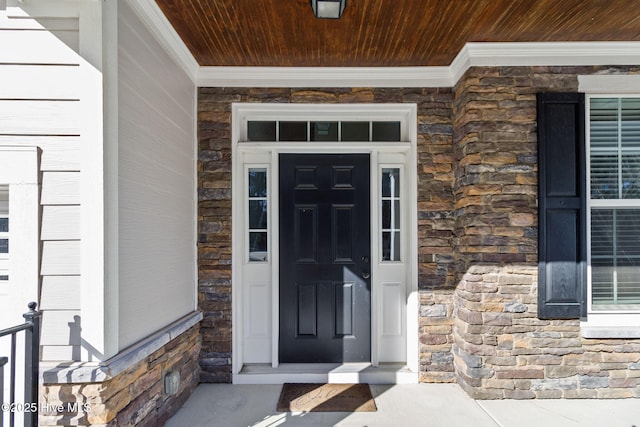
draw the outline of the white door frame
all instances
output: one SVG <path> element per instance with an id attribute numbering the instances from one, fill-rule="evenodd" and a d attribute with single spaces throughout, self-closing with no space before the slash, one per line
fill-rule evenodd
<path id="1" fill-rule="evenodd" d="M 371 363 L 375 366 L 384 361 L 380 351 L 394 346 L 385 346 L 387 327 L 381 323 L 386 308 L 381 297 L 383 292 L 392 296 L 395 289 L 401 287 L 403 302 L 402 314 L 396 309 L 392 314 L 402 316 L 401 323 L 404 346 L 404 362 L 411 371 L 418 372 L 418 305 L 417 176 L 417 106 L 413 104 L 271 104 L 235 103 L 232 107 L 232 279 L 232 372 L 237 375 L 245 363 L 269 363 L 274 368 L 278 366 L 279 300 L 278 184 L 278 159 L 280 153 L 312 153 L 319 154 L 348 153 L 370 153 L 371 177 L 372 298 L 371 323 Z M 341 142 L 335 143 L 291 142 L 246 142 L 246 129 L 248 120 L 284 120 L 338 121 L 353 120 L 392 120 L 401 122 L 401 142 Z M 403 262 L 395 265 L 380 262 L 379 201 L 379 176 L 382 167 L 399 167 L 404 175 L 402 192 L 404 215 L 403 238 L 404 242 Z M 269 216 L 268 226 L 269 240 L 269 263 L 248 263 L 246 252 L 246 207 L 245 176 L 249 167 L 264 168 L 268 170 Z M 246 297 L 258 302 L 266 298 L 271 300 L 257 315 L 247 306 Z M 390 278 L 389 283 L 381 283 L 386 274 L 391 276 L 401 263 L 403 276 L 397 280 Z M 257 348 L 262 353 L 257 360 L 252 360 L 252 353 Z M 261 330 L 254 334 L 252 328 Z"/>

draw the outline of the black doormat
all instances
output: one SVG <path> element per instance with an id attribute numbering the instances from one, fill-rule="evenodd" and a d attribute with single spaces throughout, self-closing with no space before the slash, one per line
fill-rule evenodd
<path id="1" fill-rule="evenodd" d="M 377 409 L 368 384 L 320 384 L 298 383 L 284 383 L 277 406 L 278 412 L 375 412 Z"/>

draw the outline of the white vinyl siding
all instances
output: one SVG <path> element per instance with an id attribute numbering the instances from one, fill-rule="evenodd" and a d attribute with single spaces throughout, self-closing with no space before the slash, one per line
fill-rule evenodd
<path id="1" fill-rule="evenodd" d="M 46 67 L 35 65 L 8 64 L 3 66 L 3 73 L 4 79 L 0 80 L 0 92 L 4 99 L 39 99 L 62 100 L 76 100 L 81 98 L 80 85 L 60 85 L 60 82 L 70 79 L 77 81 L 80 79 L 80 68 L 78 65 L 58 66 L 50 66 Z"/>
<path id="2" fill-rule="evenodd" d="M 80 276 L 44 276 L 41 288 L 41 304 L 40 308 L 43 310 L 80 310 L 80 294 L 77 289 L 80 289 Z"/>
<path id="3" fill-rule="evenodd" d="M 135 343 L 194 310 L 196 298 L 195 275 L 195 148 L 194 121 L 195 89 L 190 79 L 170 57 L 138 18 L 127 2 L 118 2 L 118 159 L 118 322 L 119 326 L 118 347 L 122 349 Z"/>
<path id="4" fill-rule="evenodd" d="M 67 240 L 71 239 L 76 240 L 80 240 L 80 231 L 77 226 L 80 222 L 80 207 L 75 205 L 52 205 L 48 206 L 44 206 L 42 212 L 42 216 L 41 239 L 47 241 L 52 241 Z"/>
<path id="5" fill-rule="evenodd" d="M 0 126 L 5 134 L 34 135 L 79 135 L 78 105 L 77 101 L 40 100 L 0 100 Z"/>
<path id="6" fill-rule="evenodd" d="M 61 206 L 80 205 L 80 174 L 77 172 L 59 172 L 43 172 L 41 202 L 42 206 L 50 205 Z"/>
<path id="7" fill-rule="evenodd" d="M 41 293 L 40 306 L 44 311 L 43 336 L 43 354 L 45 361 L 48 354 L 63 352 L 70 355 L 80 355 L 79 340 L 70 340 L 70 323 L 79 308 L 52 302 L 78 300 L 80 291 L 80 271 L 79 267 L 80 227 L 79 215 L 80 203 L 81 93 L 80 74 L 78 3 L 73 1 L 56 2 L 7 0 L 5 8 L 0 8 L 0 113 L 0 146 L 23 147 L 38 147 L 40 151 L 41 192 L 40 205 L 42 211 L 41 228 L 42 253 L 40 269 L 43 285 L 47 284 L 47 292 Z M 22 311 L 26 311 L 28 301 L 24 301 Z"/>
<path id="8" fill-rule="evenodd" d="M 16 135 L 0 134 L 0 146 L 4 145 L 24 147 L 31 147 L 35 146 L 41 148 L 40 166 L 40 170 L 44 172 L 55 172 L 80 171 L 80 136 L 40 135 Z M 0 74 L 2 71 L 2 66 L 0 66 Z"/>

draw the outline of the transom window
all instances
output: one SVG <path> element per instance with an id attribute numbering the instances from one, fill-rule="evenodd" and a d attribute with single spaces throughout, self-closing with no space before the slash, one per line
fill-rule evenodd
<path id="1" fill-rule="evenodd" d="M 317 141 L 350 142 L 371 142 L 375 141 L 396 142 L 401 141 L 401 127 L 399 121 L 247 121 L 247 138 L 249 142 L 308 141 L 313 142 Z"/>
<path id="2" fill-rule="evenodd" d="M 589 196 L 591 285 L 592 307 L 597 310 L 633 308 L 640 309 L 640 98 L 592 97 L 589 104 Z"/>

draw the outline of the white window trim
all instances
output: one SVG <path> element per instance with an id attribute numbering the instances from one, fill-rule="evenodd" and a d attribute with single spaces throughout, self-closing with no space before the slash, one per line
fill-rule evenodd
<path id="1" fill-rule="evenodd" d="M 271 189 L 270 185 L 271 175 L 270 164 L 263 164 L 245 163 L 243 180 L 244 184 L 245 216 L 244 220 L 247 225 L 245 228 L 245 249 L 244 254 L 245 258 L 244 262 L 247 263 L 257 264 L 262 263 L 269 263 L 271 259 L 270 243 L 272 233 L 270 224 L 271 220 L 270 210 L 271 208 Z M 248 226 L 250 220 L 249 216 L 250 212 L 249 207 L 251 200 L 262 200 L 263 198 L 267 203 L 267 223 L 266 228 L 264 231 L 267 235 L 267 243 L 266 258 L 263 260 L 251 260 L 249 252 L 250 238 L 251 230 Z M 264 169 L 266 173 L 266 182 L 267 192 L 266 197 L 249 197 L 248 181 L 247 180 L 248 174 L 251 169 Z"/>
<path id="2" fill-rule="evenodd" d="M 4 266 L 7 268 L 0 268 L 0 276 L 9 276 L 9 271 L 8 264 L 10 255 L 11 247 L 10 237 L 11 227 L 10 229 L 11 224 L 9 224 L 9 228 L 7 232 L 0 231 L 0 239 L 5 239 L 9 240 L 9 249 L 7 253 L 0 253 L 0 267 Z M 8 186 L 0 185 L 0 219 L 9 219 L 8 202 Z M 4 280 L 0 279 L 0 286 L 5 283 L 9 280 Z"/>
<path id="3" fill-rule="evenodd" d="M 585 167 L 586 191 L 586 222 L 587 256 L 587 319 L 581 321 L 581 335 L 585 338 L 640 338 L 640 308 L 636 309 L 623 308 L 619 310 L 593 309 L 591 282 L 592 278 L 591 257 L 591 207 L 602 205 L 599 201 L 592 202 L 590 196 L 590 100 L 594 98 L 611 98 L 640 97 L 640 75 L 590 75 L 588 76 L 578 76 L 579 86 L 579 91 L 585 93 L 585 151 L 586 163 Z M 606 204 L 615 208 L 616 202 Z M 624 205 L 632 205 L 633 201 Z"/>
<path id="4" fill-rule="evenodd" d="M 19 235 L 20 239 L 14 239 L 10 242 L 9 281 L 1 283 L 0 298 L 4 310 L 0 313 L 0 322 L 9 319 L 11 324 L 24 313 L 26 305 L 32 301 L 39 302 L 39 267 L 40 262 L 39 243 L 40 222 L 39 217 L 39 163 L 40 153 L 38 147 L 30 147 L 0 146 L 0 184 L 8 186 L 9 196 L 9 208 L 10 234 Z"/>
<path id="5" fill-rule="evenodd" d="M 405 195 L 404 192 L 405 181 L 406 181 L 404 164 L 392 163 L 384 163 L 378 165 L 376 179 L 380 181 L 384 169 L 398 169 L 399 173 L 400 189 L 399 193 L 392 197 L 383 197 L 381 186 L 378 192 L 378 197 L 380 213 L 380 218 L 378 224 L 378 230 L 380 242 L 378 255 L 380 262 L 384 264 L 403 263 L 406 258 L 406 246 L 403 240 L 404 236 L 404 230 L 407 224 L 404 211 L 406 208 L 403 204 Z M 383 260 L 382 233 L 386 231 L 392 233 L 392 238 L 394 233 L 399 231 L 401 236 L 400 247 L 399 260 Z M 400 202 L 400 215 L 398 228 L 393 227 L 393 218 L 391 221 L 391 228 L 383 230 L 382 217 L 382 201 L 392 201 L 397 200 Z"/>
<path id="6" fill-rule="evenodd" d="M 403 198 L 409 204 L 404 208 L 407 222 L 403 246 L 407 248 L 403 259 L 406 264 L 406 276 L 402 280 L 406 287 L 406 302 L 404 311 L 405 363 L 414 373 L 417 382 L 419 342 L 418 338 L 417 250 L 417 106 L 413 104 L 251 104 L 239 103 L 232 106 L 232 166 L 233 174 L 232 197 L 232 218 L 245 218 L 241 208 L 244 204 L 244 180 L 245 165 L 263 165 L 270 155 L 270 177 L 278 176 L 278 154 L 283 153 L 367 153 L 371 155 L 371 194 L 372 276 L 377 277 L 376 271 L 380 269 L 378 236 L 379 232 L 379 185 L 377 181 L 381 165 L 405 168 Z M 340 142 L 336 143 L 290 142 L 245 142 L 247 137 L 243 133 L 248 120 L 279 120 L 285 117 L 290 120 L 355 121 L 395 120 L 401 122 L 401 142 Z M 245 251 L 241 244 L 245 235 L 243 221 L 233 221 L 232 245 L 233 359 L 233 373 L 238 375 L 245 362 L 243 339 L 247 314 L 241 305 L 245 298 L 243 287 L 243 263 L 245 259 Z M 277 283 L 279 275 L 278 266 L 278 202 L 277 179 L 269 179 L 269 200 L 271 204 L 269 225 L 270 239 L 271 283 Z M 271 362 L 273 367 L 278 367 L 278 286 L 271 286 Z M 378 365 L 378 346 L 381 336 L 379 321 L 374 310 L 372 310 L 372 365 Z M 381 304 L 374 290 L 372 297 L 372 309 Z"/>

